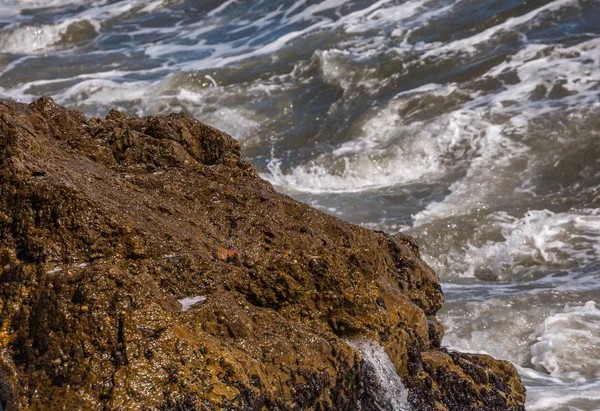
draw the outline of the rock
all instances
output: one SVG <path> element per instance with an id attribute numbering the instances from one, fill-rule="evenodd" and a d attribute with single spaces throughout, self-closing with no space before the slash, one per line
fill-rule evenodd
<path id="1" fill-rule="evenodd" d="M 60 107 L 47 97 L 28 105 L 0 100 L 0 402 L 6 410 L 91 409 L 251 409 L 370 410 L 370 390 L 362 376 L 363 360 L 346 341 L 357 338 L 378 342 L 386 351 L 408 392 L 408 399 L 415 410 L 523 410 L 524 388 L 512 364 L 483 356 L 455 353 L 439 347 L 444 330 L 434 316 L 444 301 L 436 274 L 420 259 L 416 241 L 403 235 L 392 236 L 343 222 L 276 192 L 269 183 L 259 178 L 233 138 L 184 114 L 139 119 L 112 110 L 104 121 Z M 207 300 L 184 311 L 177 300 L 201 295 Z"/>

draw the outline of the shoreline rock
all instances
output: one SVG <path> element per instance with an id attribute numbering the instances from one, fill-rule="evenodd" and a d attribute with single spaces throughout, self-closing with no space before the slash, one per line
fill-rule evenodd
<path id="1" fill-rule="evenodd" d="M 443 329 L 435 317 L 444 300 L 437 276 L 421 259 L 414 239 L 400 234 L 393 236 L 343 222 L 276 192 L 269 183 L 259 178 L 233 138 L 184 114 L 140 119 L 112 110 L 103 121 L 59 106 L 46 97 L 27 105 L 0 99 L 0 402 L 5 410 L 80 409 L 128 409 L 369 410 L 373 408 L 363 359 L 346 341 L 360 339 L 381 344 L 408 392 L 408 400 L 413 410 L 524 410 L 525 390 L 513 365 L 487 356 L 452 352 L 440 347 Z M 179 300 L 198 302 L 184 308 Z"/>

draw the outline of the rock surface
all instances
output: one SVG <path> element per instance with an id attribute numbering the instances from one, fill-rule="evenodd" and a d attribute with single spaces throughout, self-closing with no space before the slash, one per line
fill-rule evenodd
<path id="1" fill-rule="evenodd" d="M 5 410 L 94 409 L 121 410 L 214 410 L 223 409 L 274 410 L 368 410 L 373 408 L 362 359 L 346 342 L 353 340 L 375 341 L 383 346 L 408 391 L 408 399 L 414 410 L 523 410 L 525 390 L 512 364 L 485 356 L 451 352 L 439 346 L 443 331 L 435 316 L 443 300 L 437 276 L 421 259 L 414 239 L 401 235 L 392 236 L 343 222 L 276 192 L 269 183 L 257 177 L 250 163 L 241 157 L 239 144 L 229 136 L 184 114 L 138 119 L 112 110 L 105 120 L 85 118 L 83 114 L 60 107 L 47 97 L 28 105 L 0 100 L 0 402 Z"/>

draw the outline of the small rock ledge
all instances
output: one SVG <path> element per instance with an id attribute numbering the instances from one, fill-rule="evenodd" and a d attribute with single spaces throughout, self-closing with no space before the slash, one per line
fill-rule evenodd
<path id="1" fill-rule="evenodd" d="M 47 97 L 29 105 L 0 100 L 0 404 L 7 410 L 96 409 L 127 410 L 371 410 L 374 403 L 362 357 L 346 342 L 354 340 L 374 341 L 384 349 L 405 387 L 413 410 L 524 410 L 525 390 L 513 365 L 487 356 L 452 352 L 440 347 L 443 330 L 435 316 L 444 301 L 436 274 L 421 260 L 415 240 L 402 235 L 392 236 L 343 222 L 276 192 L 269 183 L 257 177 L 250 163 L 240 156 L 240 146 L 233 138 L 184 114 L 139 119 L 112 110 L 104 121 L 60 107 Z M 178 300 L 192 301 L 185 311 Z"/>

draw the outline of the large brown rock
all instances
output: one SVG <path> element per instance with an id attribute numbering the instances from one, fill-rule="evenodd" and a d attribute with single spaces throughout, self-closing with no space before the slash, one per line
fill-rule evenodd
<path id="1" fill-rule="evenodd" d="M 443 331 L 435 316 L 443 302 L 437 275 L 419 258 L 418 247 L 410 237 L 392 236 L 343 222 L 278 193 L 240 155 L 240 145 L 229 136 L 184 114 L 138 119 L 113 111 L 104 119 L 86 119 L 83 114 L 60 107 L 47 97 L 28 105 L 0 100 L 0 402 L 6 410 L 143 409 L 368 410 L 374 407 L 361 356 L 348 345 L 350 338 L 377 341 L 383 346 L 407 389 L 413 409 L 523 410 L 524 389 L 513 366 L 486 356 L 455 353 L 439 347 Z M 186 311 L 177 299 L 206 296 Z"/>

